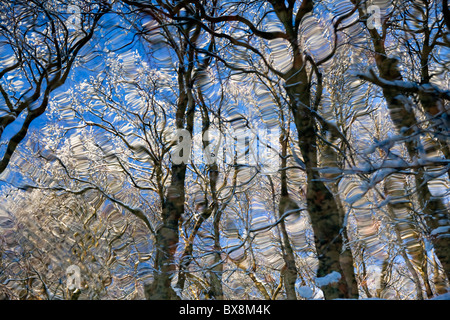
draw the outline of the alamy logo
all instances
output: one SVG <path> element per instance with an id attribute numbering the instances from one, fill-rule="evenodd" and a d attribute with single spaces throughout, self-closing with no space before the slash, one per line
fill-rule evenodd
<path id="1" fill-rule="evenodd" d="M 76 265 L 70 265 L 66 270 L 67 280 L 66 285 L 68 290 L 73 291 L 82 289 L 81 288 L 81 273 L 80 268 Z"/>
<path id="2" fill-rule="evenodd" d="M 68 5 L 67 10 L 68 13 L 72 14 L 66 21 L 66 27 L 69 29 L 77 30 L 81 29 L 81 9 L 79 6 L 75 5 Z"/>
<path id="3" fill-rule="evenodd" d="M 367 14 L 370 15 L 367 21 L 367 26 L 369 29 L 373 29 L 378 27 L 381 26 L 381 10 L 379 6 L 375 5 L 372 5 L 367 8 Z"/>

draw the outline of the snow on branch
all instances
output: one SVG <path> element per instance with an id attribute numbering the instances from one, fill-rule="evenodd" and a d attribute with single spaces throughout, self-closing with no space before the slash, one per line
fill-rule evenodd
<path id="1" fill-rule="evenodd" d="M 450 91 L 445 91 L 438 88 L 428 83 L 426 84 L 419 84 L 414 82 L 398 80 L 390 81 L 377 76 L 374 70 L 371 67 L 367 73 L 357 73 L 356 76 L 363 80 L 368 81 L 383 88 L 388 88 L 404 92 L 411 93 L 417 93 L 431 95 L 435 95 L 436 97 L 450 101 Z"/>

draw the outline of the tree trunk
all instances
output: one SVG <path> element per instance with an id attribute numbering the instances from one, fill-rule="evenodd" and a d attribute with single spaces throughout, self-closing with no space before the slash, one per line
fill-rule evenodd
<path id="1" fill-rule="evenodd" d="M 404 104 L 404 100 L 400 98 L 402 93 L 385 86 L 383 93 L 392 121 L 398 131 L 409 137 L 409 140 L 405 144 L 410 159 L 415 159 L 420 157 L 418 150 L 423 149 L 419 138 L 416 134 L 415 130 L 419 129 L 418 123 L 413 112 Z M 431 231 L 438 230 L 450 227 L 449 212 L 440 198 L 432 196 L 427 181 L 424 176 L 425 172 L 423 168 L 416 170 L 415 182 L 418 193 L 419 202 L 422 208 L 425 220 Z M 396 60 L 388 57 L 385 48 L 385 39 L 381 37 L 375 27 L 368 30 L 374 46 L 375 56 L 375 61 L 381 78 L 391 81 L 396 80 L 403 80 Z M 450 238 L 437 235 L 431 238 L 436 254 L 440 260 L 445 270 L 446 275 L 450 280 Z M 432 103 L 427 97 L 421 96 L 421 100 L 423 107 L 427 113 L 432 114 L 432 107 L 428 104 Z M 361 19 L 365 15 L 364 11 L 360 6 L 359 12 Z M 429 81 L 428 74 L 422 74 L 423 81 Z M 445 150 L 448 143 L 444 141 L 442 144 Z M 358 1 L 351 1 L 356 4 Z"/>
<path id="2" fill-rule="evenodd" d="M 294 66 L 286 77 L 286 89 L 289 96 L 291 109 L 298 133 L 299 145 L 306 168 L 307 182 L 307 207 L 311 220 L 319 263 L 317 277 L 323 277 L 336 270 L 340 275 L 339 281 L 325 285 L 321 288 L 326 299 L 345 298 L 353 297 L 352 289 L 348 285 L 346 274 L 340 264 L 342 247 L 341 221 L 337 204 L 332 194 L 321 179 L 318 169 L 317 150 L 317 130 L 314 117 L 310 109 L 310 91 L 308 77 L 302 62 L 298 67 Z"/>
<path id="3" fill-rule="evenodd" d="M 289 300 L 297 300 L 295 286 L 297 279 L 298 272 L 296 266 L 294 252 L 289 240 L 289 236 L 286 229 L 285 220 L 283 219 L 280 224 L 280 227 L 283 239 L 283 258 L 285 263 L 285 267 L 283 271 L 283 281 L 287 298 Z M 287 186 L 287 174 L 286 170 L 281 170 L 281 196 L 279 202 L 279 219 L 286 211 L 298 209 L 297 205 L 289 196 Z M 280 135 L 281 153 L 281 167 L 282 169 L 287 167 L 287 151 L 288 137 L 284 133 Z"/>
<path id="4" fill-rule="evenodd" d="M 341 254 L 340 261 L 343 272 L 344 272 L 347 285 L 350 290 L 350 297 L 354 298 L 358 298 L 359 295 L 358 284 L 355 277 L 355 267 L 352 253 L 350 247 L 345 245 Z M 328 185 L 334 195 L 335 200 L 339 214 L 340 222 L 340 226 L 342 226 L 341 235 L 344 243 L 348 243 L 347 228 L 344 224 L 345 220 L 345 212 L 340 195 L 338 186 L 341 179 L 340 174 L 334 173 L 322 175 L 329 181 Z M 327 167 L 342 169 L 338 159 L 338 155 L 335 149 L 330 147 L 328 144 L 320 150 L 321 158 L 321 165 Z M 329 141 L 334 145 L 336 145 L 336 141 L 334 140 Z"/>
<path id="5" fill-rule="evenodd" d="M 280 227 L 283 239 L 283 258 L 285 263 L 285 267 L 283 271 L 283 281 L 285 289 L 287 300 L 297 300 L 295 286 L 297 279 L 298 272 L 296 266 L 294 252 L 289 240 L 289 236 L 287 232 L 286 227 L 284 220 L 280 221 Z M 298 208 L 297 204 L 292 201 L 287 195 L 282 195 L 280 199 L 279 208 L 279 214 L 280 218 L 286 211 L 293 210 Z"/>
<path id="6" fill-rule="evenodd" d="M 223 268 L 223 264 L 221 254 L 222 249 L 220 243 L 220 227 L 219 225 L 222 211 L 216 210 L 215 213 L 213 225 L 214 229 L 214 255 L 213 266 L 209 273 L 210 285 L 210 294 L 211 298 L 218 300 L 222 300 L 223 298 L 222 278 Z"/>
<path id="7" fill-rule="evenodd" d="M 169 300 L 179 299 L 171 285 L 172 279 L 176 270 L 175 262 L 174 260 L 179 241 L 179 223 L 180 219 L 184 213 L 185 191 L 186 163 L 176 164 L 172 163 L 171 173 L 171 183 L 167 190 L 166 196 L 162 204 L 162 226 L 157 230 L 156 239 L 156 252 L 153 283 L 146 290 L 146 297 L 150 300 Z M 191 71 L 187 71 L 180 67 L 178 71 L 178 81 L 180 93 L 177 106 L 176 115 L 176 127 L 181 130 L 186 124 L 186 129 L 192 137 L 193 129 L 195 105 L 192 94 L 192 85 L 190 77 Z"/>
<path id="8" fill-rule="evenodd" d="M 449 214 L 447 209 L 440 198 L 432 196 L 425 175 L 425 170 L 422 168 L 416 169 L 415 181 L 419 202 L 426 222 L 431 231 L 436 230 L 440 227 L 450 227 Z M 409 129 L 407 131 L 403 131 L 405 136 L 411 136 L 410 141 L 405 143 L 408 154 L 411 159 L 419 158 L 420 154 L 416 151 L 422 149 L 420 139 L 413 136 L 415 128 L 418 128 L 416 119 L 413 113 L 408 111 L 404 104 L 398 98 L 398 93 L 386 87 L 383 92 L 393 123 L 400 133 L 404 127 Z M 450 277 L 450 238 L 437 236 L 431 238 L 437 255 L 446 271 L 447 277 Z M 385 62 L 381 62 L 376 65 L 380 65 L 380 75 L 387 80 L 392 80 L 385 74 L 386 70 Z M 400 74 L 394 65 L 390 65 L 390 74 Z M 396 80 L 400 79 L 396 77 Z"/>
<path id="9" fill-rule="evenodd" d="M 172 165 L 172 180 L 167 192 L 166 198 L 163 204 L 162 212 L 163 224 L 157 231 L 156 240 L 156 252 L 154 278 L 153 282 L 147 292 L 147 299 L 154 300 L 168 300 L 179 299 L 171 285 L 171 281 L 175 272 L 176 268 L 174 264 L 174 256 L 177 249 L 179 238 L 179 230 L 178 226 L 180 218 L 184 212 L 184 206 L 185 198 L 184 185 L 186 168 L 186 164 Z"/>
<path id="10" fill-rule="evenodd" d="M 384 187 L 386 195 L 392 198 L 387 205 L 389 216 L 392 222 L 398 245 L 405 264 L 411 275 L 416 289 L 418 300 L 423 300 L 423 296 L 421 284 L 416 269 L 411 261 L 412 260 L 419 271 L 421 269 L 424 258 L 423 246 L 418 237 L 416 229 L 411 220 L 410 214 L 410 202 L 405 194 L 406 182 L 403 176 L 399 174 L 394 174 L 386 178 Z"/>

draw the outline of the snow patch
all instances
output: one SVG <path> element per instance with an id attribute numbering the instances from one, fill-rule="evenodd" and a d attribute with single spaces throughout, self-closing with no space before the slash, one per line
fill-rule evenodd
<path id="1" fill-rule="evenodd" d="M 302 286 L 298 288 L 297 287 L 297 292 L 300 296 L 304 298 L 309 299 L 313 297 L 314 291 L 308 286 Z"/>
<path id="2" fill-rule="evenodd" d="M 339 272 L 333 271 L 330 273 L 323 277 L 320 277 L 316 278 L 316 283 L 318 287 L 326 286 L 327 285 L 338 282 L 341 278 L 341 274 Z"/>
<path id="3" fill-rule="evenodd" d="M 446 233 L 450 231 L 450 226 L 440 226 L 442 227 L 438 227 L 433 230 L 432 230 L 430 234 L 434 236 L 437 235 L 445 234 Z"/>
<path id="4" fill-rule="evenodd" d="M 450 292 L 444 294 L 442 294 L 428 300 L 450 300 Z"/>

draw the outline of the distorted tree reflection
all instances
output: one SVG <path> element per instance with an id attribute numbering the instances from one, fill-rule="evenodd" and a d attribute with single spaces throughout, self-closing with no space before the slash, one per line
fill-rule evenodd
<path id="1" fill-rule="evenodd" d="M 36 1 L 1 2 L 2 14 L 9 13 L 1 23 L 0 87 L 2 95 L 1 131 L 3 158 L 0 168 L 3 185 L 0 212 L 0 296 L 9 299 L 331 299 L 342 298 L 429 299 L 449 292 L 449 196 L 450 36 L 447 1 L 278 1 L 197 1 L 132 0 L 71 3 Z M 72 265 L 79 266 L 83 279 L 81 289 L 67 290 L 67 269 Z M 75 13 L 74 26 L 63 21 Z"/>

